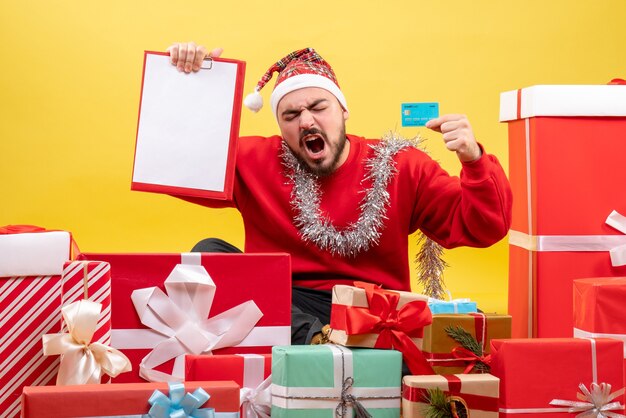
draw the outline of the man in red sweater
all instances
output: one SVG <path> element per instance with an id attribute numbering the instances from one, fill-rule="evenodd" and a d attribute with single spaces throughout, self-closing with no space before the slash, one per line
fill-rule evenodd
<path id="1" fill-rule="evenodd" d="M 245 252 L 288 252 L 292 255 L 293 285 L 292 343 L 308 343 L 329 322 L 330 292 L 334 284 L 351 284 L 356 280 L 381 284 L 383 288 L 410 291 L 408 251 L 408 236 L 418 230 L 446 248 L 461 246 L 486 247 L 506 236 L 510 224 L 512 195 L 507 178 L 496 157 L 485 153 L 475 139 L 469 122 L 464 115 L 445 115 L 427 122 L 427 127 L 443 134 L 443 140 L 448 150 L 455 151 L 462 164 L 460 177 L 452 177 L 411 141 L 397 138 L 379 141 L 346 134 L 345 123 L 349 115 L 347 103 L 331 67 L 314 50 L 307 48 L 290 54 L 273 65 L 258 83 L 254 93 L 246 98 L 245 105 L 258 112 L 262 105 L 260 91 L 277 71 L 278 77 L 270 102 L 281 132 L 280 136 L 239 138 L 238 145 L 233 205 L 241 212 L 246 230 Z M 172 45 L 169 49 L 172 64 L 186 73 L 197 71 L 205 56 L 218 57 L 221 53 L 220 48 L 209 52 L 203 47 L 190 43 Z M 206 240 L 195 246 L 194 251 L 214 251 L 215 240 Z M 207 200 L 185 199 L 211 207 L 221 207 L 222 203 Z"/>

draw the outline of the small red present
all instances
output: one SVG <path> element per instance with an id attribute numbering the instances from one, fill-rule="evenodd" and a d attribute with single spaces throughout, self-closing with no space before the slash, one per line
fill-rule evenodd
<path id="1" fill-rule="evenodd" d="M 270 390 L 271 380 L 271 354 L 244 354 L 232 355 L 225 354 L 221 355 L 186 355 L 185 360 L 185 381 L 200 380 L 234 380 L 240 387 L 241 417 L 253 418 L 265 416 L 257 412 L 262 412 L 269 417 L 271 408 L 271 394 Z"/>
<path id="2" fill-rule="evenodd" d="M 623 414 L 624 389 L 623 356 L 623 346 L 621 341 L 605 339 L 563 338 L 543 339 L 524 339 L 492 340 L 492 352 L 491 373 L 500 379 L 500 393 L 499 408 L 501 417 L 519 417 L 520 413 L 549 417 L 568 416 L 567 411 L 579 401 L 581 408 L 578 412 L 592 411 L 595 406 L 606 406 L 605 411 Z M 594 399 L 600 404 L 594 406 Z"/>
<path id="3" fill-rule="evenodd" d="M 184 398 L 188 409 L 195 413 L 204 410 L 210 416 L 229 418 L 238 418 L 239 388 L 235 382 L 224 381 L 222 382 L 186 382 L 182 384 L 150 383 L 137 383 L 100 385 L 96 384 L 69 386 L 25 387 L 22 397 L 22 418 L 60 418 L 122 416 L 145 417 L 154 408 L 150 416 L 170 416 L 191 416 L 183 412 L 181 402 Z M 214 410 L 215 415 L 210 415 L 210 409 Z"/>

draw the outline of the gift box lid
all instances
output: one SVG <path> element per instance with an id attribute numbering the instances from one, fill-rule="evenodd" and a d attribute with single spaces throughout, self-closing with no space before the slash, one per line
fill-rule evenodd
<path id="1" fill-rule="evenodd" d="M 64 262 L 71 258 L 71 236 L 69 232 L 63 231 L 50 231 L 41 230 L 34 232 L 0 233 L 0 277 L 27 276 L 37 276 L 62 275 Z"/>
<path id="2" fill-rule="evenodd" d="M 501 93 L 500 102 L 500 122 L 510 121 L 527 118 L 542 116 L 591 117 L 626 117 L 626 85 L 538 85 Z"/>

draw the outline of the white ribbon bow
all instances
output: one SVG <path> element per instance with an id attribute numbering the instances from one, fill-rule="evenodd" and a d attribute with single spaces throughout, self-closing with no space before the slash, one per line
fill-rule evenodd
<path id="1" fill-rule="evenodd" d="M 270 418 L 271 412 L 271 375 L 266 379 L 255 389 L 245 387 L 240 389 L 240 404 L 243 409 L 243 414 L 241 418 Z"/>
<path id="2" fill-rule="evenodd" d="M 575 416 L 581 418 L 591 417 L 598 418 L 623 418 L 626 416 L 609 411 L 617 410 L 621 410 L 625 407 L 619 401 L 615 402 L 610 402 L 614 399 L 624 394 L 624 388 L 611 394 L 611 385 L 606 383 L 599 384 L 595 383 L 591 383 L 591 391 L 588 390 L 585 385 L 581 383 L 578 387 L 582 393 L 577 393 L 577 397 L 580 401 L 572 401 L 557 399 L 551 400 L 550 405 L 559 406 L 569 406 L 568 413 L 580 412 Z"/>
<path id="3" fill-rule="evenodd" d="M 616 229 L 626 235 L 626 218 L 615 210 L 607 217 L 606 224 Z M 610 254 L 611 262 L 613 266 L 621 266 L 626 265 L 626 245 L 620 245 L 610 250 Z"/>
<path id="4" fill-rule="evenodd" d="M 149 381 L 182 381 L 184 377 L 184 355 L 208 353 L 212 350 L 239 344 L 250 332 L 263 314 L 253 301 L 245 302 L 220 314 L 207 319 L 215 295 L 216 285 L 202 265 L 178 264 L 165 281 L 166 295 L 161 289 L 154 287 L 135 290 L 131 296 L 133 303 L 142 323 L 165 337 L 140 363 L 140 376 Z M 154 370 L 158 366 L 172 359 L 176 359 L 172 375 Z"/>
<path id="5" fill-rule="evenodd" d="M 132 367 L 128 358 L 118 350 L 97 342 L 90 343 L 96 330 L 102 306 L 101 304 L 87 300 L 81 300 L 62 307 L 62 315 L 70 333 L 47 334 L 42 336 L 44 355 L 62 355 L 59 371 L 57 377 L 57 385 L 67 385 L 100 383 L 101 377 L 106 374 L 114 378 L 123 372 L 131 371 Z"/>

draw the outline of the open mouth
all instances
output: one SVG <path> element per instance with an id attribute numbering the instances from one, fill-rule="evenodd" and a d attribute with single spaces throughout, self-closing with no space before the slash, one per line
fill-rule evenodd
<path id="1" fill-rule="evenodd" d="M 312 135 L 304 139 L 304 144 L 308 151 L 312 154 L 317 154 L 323 151 L 325 146 L 324 140 L 321 136 L 317 135 Z"/>

